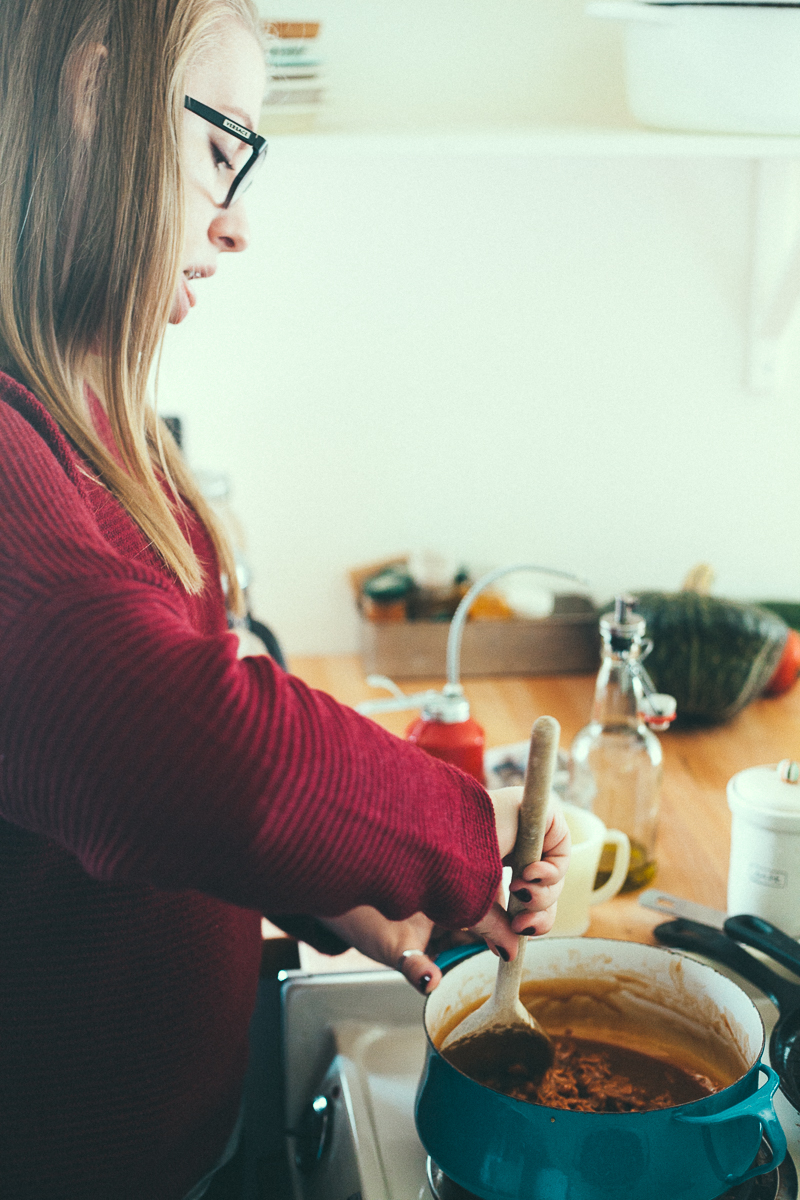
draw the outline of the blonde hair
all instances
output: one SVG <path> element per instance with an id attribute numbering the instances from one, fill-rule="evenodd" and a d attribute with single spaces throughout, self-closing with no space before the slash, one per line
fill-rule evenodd
<path id="1" fill-rule="evenodd" d="M 203 572 L 184 531 L 185 501 L 193 506 L 211 534 L 228 586 L 228 607 L 242 611 L 232 550 L 147 395 L 148 379 L 159 352 L 179 277 L 184 233 L 184 202 L 179 147 L 186 70 L 192 59 L 212 46 L 219 19 L 233 16 L 258 37 L 258 16 L 251 0 L 1 0 L 0 15 L 0 366 L 33 391 L 190 593 L 204 588 Z M 85 398 L 84 384 L 92 357 L 99 366 L 97 381 L 123 465 L 107 449 L 96 432 Z"/>

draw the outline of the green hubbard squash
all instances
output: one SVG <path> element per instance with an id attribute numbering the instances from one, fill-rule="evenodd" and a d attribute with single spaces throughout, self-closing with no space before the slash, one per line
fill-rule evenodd
<path id="1" fill-rule="evenodd" d="M 785 621 L 789 627 L 800 630 L 800 602 L 794 601 L 775 601 L 770 600 L 759 602 L 760 606 L 769 610 L 775 613 Z"/>
<path id="2" fill-rule="evenodd" d="M 681 591 L 674 593 L 651 591 L 637 593 L 636 611 L 646 620 L 646 637 L 652 639 L 653 649 L 644 663 L 658 691 L 674 696 L 677 703 L 677 723 L 684 725 L 721 723 L 732 717 L 763 692 L 774 675 L 787 640 L 788 626 L 779 615 L 760 606 L 718 598 L 691 588 L 708 586 L 708 570 L 691 573 Z"/>

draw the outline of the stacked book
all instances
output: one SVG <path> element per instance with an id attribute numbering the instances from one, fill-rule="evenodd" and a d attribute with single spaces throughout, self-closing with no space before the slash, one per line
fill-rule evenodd
<path id="1" fill-rule="evenodd" d="M 263 22 L 266 45 L 268 81 L 259 129 L 263 135 L 306 132 L 314 128 L 323 101 L 322 64 L 318 50 L 320 23 L 309 21 L 281 21 L 268 19 Z"/>

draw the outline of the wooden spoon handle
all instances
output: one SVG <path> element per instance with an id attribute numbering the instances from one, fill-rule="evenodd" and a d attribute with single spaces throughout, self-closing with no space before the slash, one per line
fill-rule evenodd
<path id="1" fill-rule="evenodd" d="M 519 876 L 527 866 L 540 860 L 547 822 L 550 794 L 556 764 L 561 725 L 552 716 L 541 716 L 535 723 L 532 730 L 529 757 L 526 773 L 516 841 L 509 860 L 515 876 Z"/>
<path id="2" fill-rule="evenodd" d="M 556 764 L 560 732 L 559 722 L 551 716 L 541 716 L 535 723 L 532 730 L 529 757 L 526 773 L 516 841 L 509 859 L 515 876 L 519 876 L 526 866 L 540 860 L 547 823 L 551 787 Z M 517 954 L 511 963 L 499 963 L 494 1002 L 508 1012 L 518 999 L 528 937 L 520 935 Z M 508 906 L 508 917 L 513 917 L 524 908 L 524 904 L 511 894 Z"/>

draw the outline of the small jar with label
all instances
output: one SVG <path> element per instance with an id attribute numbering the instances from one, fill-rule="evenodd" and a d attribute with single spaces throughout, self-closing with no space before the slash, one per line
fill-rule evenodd
<path id="1" fill-rule="evenodd" d="M 800 937 L 800 764 L 791 760 L 785 760 L 776 765 L 751 767 L 736 774 L 727 784 L 727 796 L 732 815 L 732 825 L 727 904 L 729 915 L 751 914 L 773 923 L 793 938 Z"/>
<path id="2" fill-rule="evenodd" d="M 407 600 L 413 585 L 412 580 L 408 573 L 398 568 L 390 567 L 367 579 L 362 587 L 361 610 L 366 619 L 373 622 L 403 622 L 407 616 Z"/>

